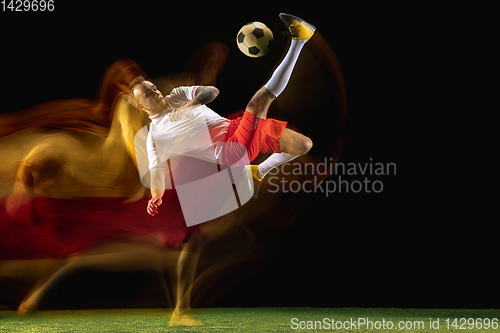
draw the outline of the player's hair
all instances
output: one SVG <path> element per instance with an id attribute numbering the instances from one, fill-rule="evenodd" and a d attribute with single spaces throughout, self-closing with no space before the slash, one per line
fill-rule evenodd
<path id="1" fill-rule="evenodd" d="M 129 85 L 128 87 L 130 90 L 130 94 L 128 94 L 128 101 L 132 106 L 137 107 L 138 100 L 136 98 L 133 93 L 133 91 L 134 87 L 141 83 L 145 81 L 144 77 L 141 75 L 140 75 L 134 79 Z"/>
<path id="2" fill-rule="evenodd" d="M 145 81 L 144 77 L 140 75 L 141 76 L 136 77 L 129 85 L 129 87 L 132 91 L 133 90 L 135 86 Z"/>

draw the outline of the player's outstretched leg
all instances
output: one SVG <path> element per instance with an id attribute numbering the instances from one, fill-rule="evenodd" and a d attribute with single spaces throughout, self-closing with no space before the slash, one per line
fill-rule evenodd
<path id="1" fill-rule="evenodd" d="M 268 109 L 273 100 L 281 94 L 287 85 L 292 73 L 294 67 L 302 49 L 305 44 L 313 35 L 316 29 L 313 25 L 295 16 L 282 13 L 280 16 L 281 20 L 285 23 L 288 29 L 287 34 L 292 37 L 290 47 L 285 57 L 273 73 L 270 79 L 252 98 L 247 106 L 246 111 L 251 113 L 260 118 L 266 119 Z"/>
<path id="2" fill-rule="evenodd" d="M 304 45 L 313 35 L 316 29 L 313 25 L 293 15 L 282 13 L 280 18 L 288 28 L 288 32 L 286 34 L 292 37 L 291 45 L 284 59 L 276 69 L 268 82 L 253 96 L 246 109 L 249 112 L 260 118 L 266 119 L 269 107 L 273 100 L 283 92 L 287 85 L 297 60 Z M 308 152 L 312 146 L 312 142 L 308 137 L 286 128 L 280 141 L 281 149 L 281 153 L 275 153 L 259 165 L 253 165 L 249 166 L 252 176 L 254 184 L 254 198 L 257 198 L 261 182 L 265 175 L 274 168 L 295 158 Z"/>

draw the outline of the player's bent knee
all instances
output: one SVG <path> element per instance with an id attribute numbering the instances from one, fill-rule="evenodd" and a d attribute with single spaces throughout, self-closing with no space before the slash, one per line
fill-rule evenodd
<path id="1" fill-rule="evenodd" d="M 302 148 L 301 155 L 303 155 L 309 152 L 313 145 L 313 144 L 312 140 L 308 137 L 304 137 L 302 140 L 301 145 L 301 150 Z"/>
<path id="2" fill-rule="evenodd" d="M 267 110 L 269 106 L 275 97 L 263 87 L 254 95 L 247 105 L 246 110 L 252 113 L 252 114 L 259 115 L 262 113 L 266 113 Z"/>

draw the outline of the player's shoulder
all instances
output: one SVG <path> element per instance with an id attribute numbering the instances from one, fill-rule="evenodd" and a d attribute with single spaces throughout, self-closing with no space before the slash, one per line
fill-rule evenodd
<path id="1" fill-rule="evenodd" d="M 194 96 L 196 89 L 200 86 L 194 85 L 196 86 L 180 86 L 173 89 L 172 90 L 169 95 L 171 96 L 169 97 L 185 97 L 190 100 L 194 98 Z"/>
<path id="2" fill-rule="evenodd" d="M 181 91 L 194 90 L 200 86 L 198 85 L 194 85 L 192 86 L 180 86 L 173 88 L 171 92 L 177 92 Z"/>

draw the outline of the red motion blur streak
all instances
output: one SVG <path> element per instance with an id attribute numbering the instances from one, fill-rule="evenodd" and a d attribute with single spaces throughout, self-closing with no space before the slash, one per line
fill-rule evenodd
<path id="1" fill-rule="evenodd" d="M 16 195 L 1 193 L 0 202 L 0 260 L 13 259 L 34 259 L 67 257 L 113 240 L 137 235 L 144 236 L 156 243 L 170 248 L 178 245 L 192 234 L 198 232 L 199 227 L 186 228 L 176 191 L 166 191 L 162 208 L 155 218 L 146 213 L 147 201 L 146 192 L 142 190 L 142 194 L 130 201 L 130 191 L 113 196 L 68 198 L 36 196 L 31 198 L 24 193 Z M 59 100 L 47 102 L 18 112 L 0 115 L 0 148 L 5 149 L 2 154 L 14 151 L 25 130 L 49 128 L 52 133 L 59 131 L 78 142 L 77 132 L 97 134 L 104 146 L 116 119 L 115 113 L 119 97 L 130 92 L 128 85 L 138 75 L 147 76 L 133 60 L 121 60 L 114 63 L 103 75 L 96 100 L 82 99 Z M 192 71 L 162 79 L 163 85 L 215 84 L 216 77 L 224 65 L 228 51 L 227 46 L 219 43 L 210 43 L 200 49 L 186 69 Z M 135 127 L 124 129 L 128 124 L 122 120 L 116 127 L 122 127 L 119 131 L 127 149 L 112 153 L 131 154 L 123 159 L 126 163 L 121 171 L 123 175 L 111 186 L 127 189 L 137 185 L 139 177 L 134 165 L 135 157 L 128 141 L 133 140 Z M 11 154 L 0 166 L 0 180 L 3 190 L 11 183 L 21 184 L 19 170 L 25 165 L 26 156 Z M 69 168 L 64 169 L 64 161 L 55 161 L 70 177 L 74 176 Z M 65 183 L 55 180 L 53 187 L 64 187 Z M 66 147 L 68 158 L 75 152 Z M 86 152 L 91 159 L 92 152 Z M 137 124 L 139 130 L 144 125 Z"/>

